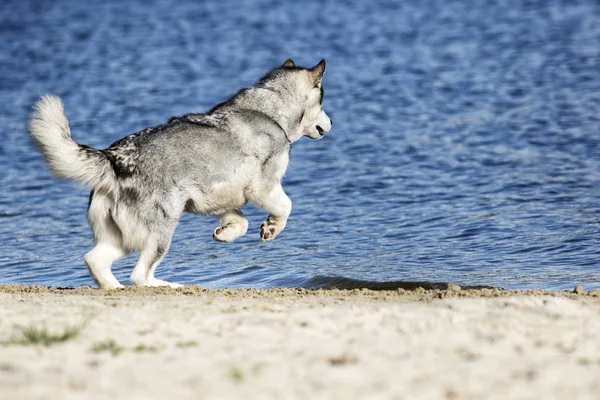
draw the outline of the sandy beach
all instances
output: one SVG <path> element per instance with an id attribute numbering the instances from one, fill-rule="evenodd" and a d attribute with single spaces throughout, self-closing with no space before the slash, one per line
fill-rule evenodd
<path id="1" fill-rule="evenodd" d="M 503 291 L 498 289 L 464 290 L 451 285 L 447 290 L 384 291 L 354 290 L 209 290 L 196 287 L 177 289 L 131 289 L 105 292 L 89 288 L 65 290 L 9 285 L 0 287 L 0 399 L 241 399 L 598 399 L 600 391 L 600 291 L 584 292 Z"/>

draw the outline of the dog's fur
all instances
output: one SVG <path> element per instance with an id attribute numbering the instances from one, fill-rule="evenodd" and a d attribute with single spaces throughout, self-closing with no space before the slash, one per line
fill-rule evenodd
<path id="1" fill-rule="evenodd" d="M 248 200 L 270 213 L 260 228 L 261 241 L 273 240 L 285 227 L 293 205 L 280 184 L 288 164 L 291 144 L 304 136 L 319 140 L 331 127 L 331 120 L 321 108 L 323 92 L 321 82 L 325 67 L 324 60 L 311 69 L 296 67 L 292 60 L 287 60 L 282 66 L 269 72 L 253 87 L 241 90 L 235 96 L 204 114 L 191 114 L 172 118 L 166 123 L 123 138 L 104 150 L 97 150 L 77 143 L 72 139 L 68 120 L 59 97 L 46 95 L 36 102 L 29 123 L 29 130 L 56 176 L 77 181 L 91 188 L 88 217 L 97 246 L 84 256 L 87 267 L 100 287 L 106 289 L 123 287 L 111 272 L 111 263 L 131 252 L 140 251 L 139 259 L 131 275 L 132 283 L 142 286 L 181 286 L 154 278 L 155 269 L 169 249 L 173 234 L 182 212 L 218 216 L 221 226 L 215 229 L 213 236 L 218 242 L 230 242 L 246 233 L 249 224 L 240 209 Z"/>

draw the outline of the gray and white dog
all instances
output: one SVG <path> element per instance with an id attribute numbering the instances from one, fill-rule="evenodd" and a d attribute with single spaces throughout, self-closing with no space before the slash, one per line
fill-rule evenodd
<path id="1" fill-rule="evenodd" d="M 260 227 L 261 241 L 273 240 L 285 227 L 293 205 L 280 184 L 288 165 L 291 145 L 303 136 L 319 139 L 330 130 L 332 122 L 322 109 L 323 91 L 321 84 L 325 66 L 324 59 L 312 68 L 297 67 L 292 60 L 287 60 L 282 66 L 274 69 L 258 81 L 254 87 L 243 89 L 227 101 L 216 106 L 205 114 L 191 114 L 172 118 L 166 123 L 123 138 L 104 150 L 97 150 L 77 143 L 72 139 L 69 124 L 59 97 L 46 95 L 35 103 L 29 122 L 29 131 L 39 146 L 56 177 L 74 180 L 92 188 L 88 210 L 88 219 L 94 234 L 96 245 L 84 258 L 88 269 L 99 286 L 104 289 L 123 287 L 110 271 L 112 263 L 130 252 L 140 251 L 139 259 L 131 275 L 132 283 L 142 286 L 182 286 L 154 278 L 155 270 L 167 252 L 182 212 L 218 216 L 221 226 L 214 230 L 213 238 L 220 242 L 230 242 L 247 233 L 248 223 L 240 208 L 250 200 L 270 214 Z"/>

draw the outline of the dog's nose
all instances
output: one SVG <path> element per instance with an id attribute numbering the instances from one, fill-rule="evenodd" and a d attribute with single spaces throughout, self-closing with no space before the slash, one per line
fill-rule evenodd
<path id="1" fill-rule="evenodd" d="M 330 119 L 330 126 L 334 125 L 333 124 L 333 122 L 331 118 Z"/>

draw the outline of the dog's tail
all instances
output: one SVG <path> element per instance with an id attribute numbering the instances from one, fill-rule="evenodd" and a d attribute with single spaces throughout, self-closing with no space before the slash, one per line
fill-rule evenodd
<path id="1" fill-rule="evenodd" d="M 114 171 L 107 157 L 103 152 L 84 145 L 77 144 L 72 138 L 69 123 L 61 100 L 58 96 L 50 95 L 43 95 L 34 105 L 29 121 L 29 132 L 38 145 L 56 177 L 73 180 L 83 184 L 93 189 L 103 187 L 109 188 L 114 181 Z"/>

